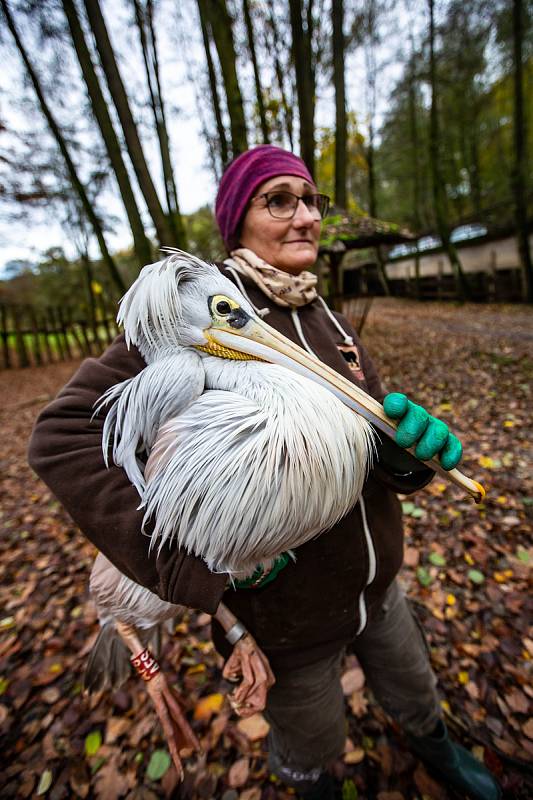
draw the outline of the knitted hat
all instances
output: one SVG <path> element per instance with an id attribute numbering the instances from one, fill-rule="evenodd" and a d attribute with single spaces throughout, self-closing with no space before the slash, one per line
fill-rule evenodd
<path id="1" fill-rule="evenodd" d="M 282 148 L 270 145 L 262 145 L 251 149 L 238 156 L 228 167 L 222 176 L 216 200 L 215 216 L 224 242 L 229 253 L 238 246 L 237 232 L 250 200 L 259 186 L 273 177 L 287 175 L 303 178 L 314 186 L 314 182 L 303 160 Z"/>

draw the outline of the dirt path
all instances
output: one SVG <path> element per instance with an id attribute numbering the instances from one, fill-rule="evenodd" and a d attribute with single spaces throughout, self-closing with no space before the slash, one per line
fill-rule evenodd
<path id="1" fill-rule="evenodd" d="M 405 391 L 453 426 L 465 443 L 464 471 L 485 483 L 489 492 L 486 502 L 478 507 L 437 478 L 428 489 L 404 500 L 407 559 L 401 576 L 426 630 L 450 725 L 460 739 L 499 774 L 511 797 L 526 800 L 533 792 L 525 765 L 533 756 L 533 726 L 531 722 L 533 639 L 527 628 L 532 615 L 528 602 L 532 545 L 531 399 L 533 312 L 521 307 L 455 306 L 383 300 L 375 301 L 363 337 L 388 388 Z M 0 463 L 0 744 L 3 762 L 0 797 L 35 797 L 40 782 L 50 782 L 48 796 L 54 800 L 76 797 L 151 799 L 160 797 L 287 800 L 291 795 L 269 780 L 263 736 L 247 736 L 219 700 L 220 680 L 216 656 L 209 643 L 207 617 L 190 614 L 164 649 L 164 662 L 175 665 L 180 687 L 186 693 L 191 713 L 208 697 L 213 710 L 193 722 L 206 750 L 205 759 L 189 760 L 185 786 L 178 792 L 172 767 L 159 778 L 153 763 L 165 758 L 165 745 L 139 683 L 132 678 L 121 692 L 95 700 L 81 695 L 81 679 L 89 640 L 96 630 L 94 613 L 85 587 L 94 551 L 25 462 L 26 443 L 37 412 L 71 375 L 76 363 L 0 373 L 0 421 L 4 435 Z M 347 661 L 350 752 L 334 766 L 338 778 L 345 781 L 347 797 L 374 798 L 452 797 L 408 751 L 406 744 L 364 688 L 357 688 L 357 664 Z M 240 776 L 229 778 L 229 768 L 239 761 Z"/>

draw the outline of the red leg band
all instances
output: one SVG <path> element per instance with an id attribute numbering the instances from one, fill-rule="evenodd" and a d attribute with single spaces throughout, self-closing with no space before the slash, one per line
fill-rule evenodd
<path id="1" fill-rule="evenodd" d="M 130 661 L 141 678 L 146 681 L 150 681 L 160 670 L 160 666 L 154 657 L 153 657 L 148 649 L 144 649 L 139 655 L 130 657 Z"/>

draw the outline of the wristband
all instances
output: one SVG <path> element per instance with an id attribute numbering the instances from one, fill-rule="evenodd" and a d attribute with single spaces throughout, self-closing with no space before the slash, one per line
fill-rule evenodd
<path id="1" fill-rule="evenodd" d="M 153 657 L 148 649 L 144 649 L 139 655 L 130 657 L 130 661 L 140 677 L 147 682 L 151 680 L 160 671 L 160 667 L 156 659 Z"/>
<path id="2" fill-rule="evenodd" d="M 225 636 L 226 640 L 232 645 L 234 645 L 239 641 L 248 633 L 246 629 L 243 624 L 238 621 L 226 632 Z"/>

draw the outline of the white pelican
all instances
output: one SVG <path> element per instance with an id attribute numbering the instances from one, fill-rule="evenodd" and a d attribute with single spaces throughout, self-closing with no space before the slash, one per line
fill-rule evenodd
<path id="1" fill-rule="evenodd" d="M 259 564 L 267 572 L 280 556 L 330 528 L 354 506 L 360 494 L 372 457 L 374 433 L 369 421 L 390 434 L 396 427 L 385 415 L 379 403 L 261 321 L 241 293 L 216 267 L 176 250 L 163 261 L 146 267 L 121 301 L 118 321 L 124 326 L 126 342 L 137 346 L 148 366 L 138 375 L 111 388 L 101 399 L 96 412 L 110 406 L 104 425 L 103 449 L 107 464 L 110 447 L 114 462 L 123 468 L 139 493 L 146 520 L 155 521 L 151 545 L 159 548 L 171 542 L 204 559 L 211 570 L 224 572 L 239 580 L 251 575 Z M 110 622 L 114 624 L 133 655 L 133 660 L 147 681 L 147 686 L 162 722 L 177 769 L 181 772 L 179 747 L 198 744 L 156 662 L 144 648 L 157 624 L 176 615 L 177 608 L 123 576 L 102 556 L 97 557 L 90 586 L 96 600 L 103 630 L 88 669 L 88 687 L 99 688 L 125 678 Z M 227 631 L 237 621 L 222 604 L 216 615 Z M 139 456 L 148 454 L 146 467 Z M 112 678 L 104 675 L 111 664 Z"/>

